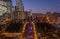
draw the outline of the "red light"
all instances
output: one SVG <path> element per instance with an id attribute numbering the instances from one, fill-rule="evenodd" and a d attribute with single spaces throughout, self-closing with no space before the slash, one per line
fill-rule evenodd
<path id="1" fill-rule="evenodd" d="M 29 28 L 32 29 L 32 27 Z"/>

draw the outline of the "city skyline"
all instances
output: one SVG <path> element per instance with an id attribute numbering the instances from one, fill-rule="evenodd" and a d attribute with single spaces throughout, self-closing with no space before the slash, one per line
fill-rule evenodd
<path id="1" fill-rule="evenodd" d="M 40 13 L 53 12 L 60 12 L 60 0 L 23 0 L 24 7 L 25 11 L 29 11 L 31 8 L 32 12 L 36 13 Z M 16 0 L 12 0 L 13 4 L 14 7 L 16 4 Z"/>

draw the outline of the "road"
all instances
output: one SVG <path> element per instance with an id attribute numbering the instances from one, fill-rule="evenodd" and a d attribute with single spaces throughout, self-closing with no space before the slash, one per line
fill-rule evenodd
<path id="1" fill-rule="evenodd" d="M 23 26 L 25 26 L 23 29 L 22 34 L 22 38 L 20 39 L 37 39 L 36 30 L 35 31 L 35 26 L 33 22 L 28 23 L 30 22 L 27 23 Z"/>
<path id="2" fill-rule="evenodd" d="M 21 32 L 20 32 L 20 28 L 22 26 L 18 25 L 19 23 L 18 24 L 14 24 L 13 25 L 9 27 L 9 25 L 6 30 L 6 31 L 12 32 L 11 33 L 17 32 L 18 33 L 20 32 L 21 34 L 20 37 L 18 35 L 19 39 L 59 39 L 59 37 L 60 35 L 58 33 L 56 33 L 56 30 L 55 27 L 52 26 L 52 25 L 46 23 L 34 23 L 34 22 L 25 22 L 23 26 L 23 29 L 21 30 Z M 11 30 L 11 29 L 13 29 Z M 11 25 L 11 24 L 10 25 Z M 17 27 L 16 26 L 17 26 Z M 12 28 L 11 28 L 12 27 Z M 10 31 L 9 31 L 10 30 Z M 18 34 L 19 35 L 19 34 Z M 58 34 L 58 35 L 57 34 Z M 59 35 L 59 36 L 58 36 Z"/>

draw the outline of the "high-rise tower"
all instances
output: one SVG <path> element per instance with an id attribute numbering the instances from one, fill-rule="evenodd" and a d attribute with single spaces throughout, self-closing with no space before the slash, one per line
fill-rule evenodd
<path id="1" fill-rule="evenodd" d="M 8 9 L 7 13 L 11 13 L 12 11 L 12 0 L 4 0 L 2 1 L 6 2 L 7 6 L 7 11 Z"/>
<path id="2" fill-rule="evenodd" d="M 24 11 L 24 8 L 22 0 L 16 0 L 16 5 L 17 11 Z"/>
<path id="3" fill-rule="evenodd" d="M 17 13 L 14 13 L 17 15 L 16 18 L 22 20 L 20 19 L 24 19 L 24 8 L 22 0 L 16 0 L 16 9 Z"/>

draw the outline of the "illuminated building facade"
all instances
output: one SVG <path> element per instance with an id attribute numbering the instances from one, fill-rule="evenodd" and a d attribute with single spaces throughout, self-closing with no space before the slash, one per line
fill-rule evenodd
<path id="1" fill-rule="evenodd" d="M 1 1 L 0 2 L 0 15 L 2 15 L 2 14 L 7 12 L 7 4 L 5 2 Z"/>
<path id="2" fill-rule="evenodd" d="M 7 13 L 11 13 L 12 11 L 12 1 L 10 0 L 4 0 L 2 1 L 6 2 L 7 6 L 7 11 L 8 9 Z"/>
<path id="3" fill-rule="evenodd" d="M 17 0 L 16 3 L 17 12 L 18 11 L 22 11 L 23 13 L 24 9 L 24 8 L 22 0 Z"/>
<path id="4" fill-rule="evenodd" d="M 22 1 L 23 0 L 16 0 L 16 12 L 18 13 L 16 13 L 18 17 L 17 19 L 24 19 L 24 7 Z"/>

